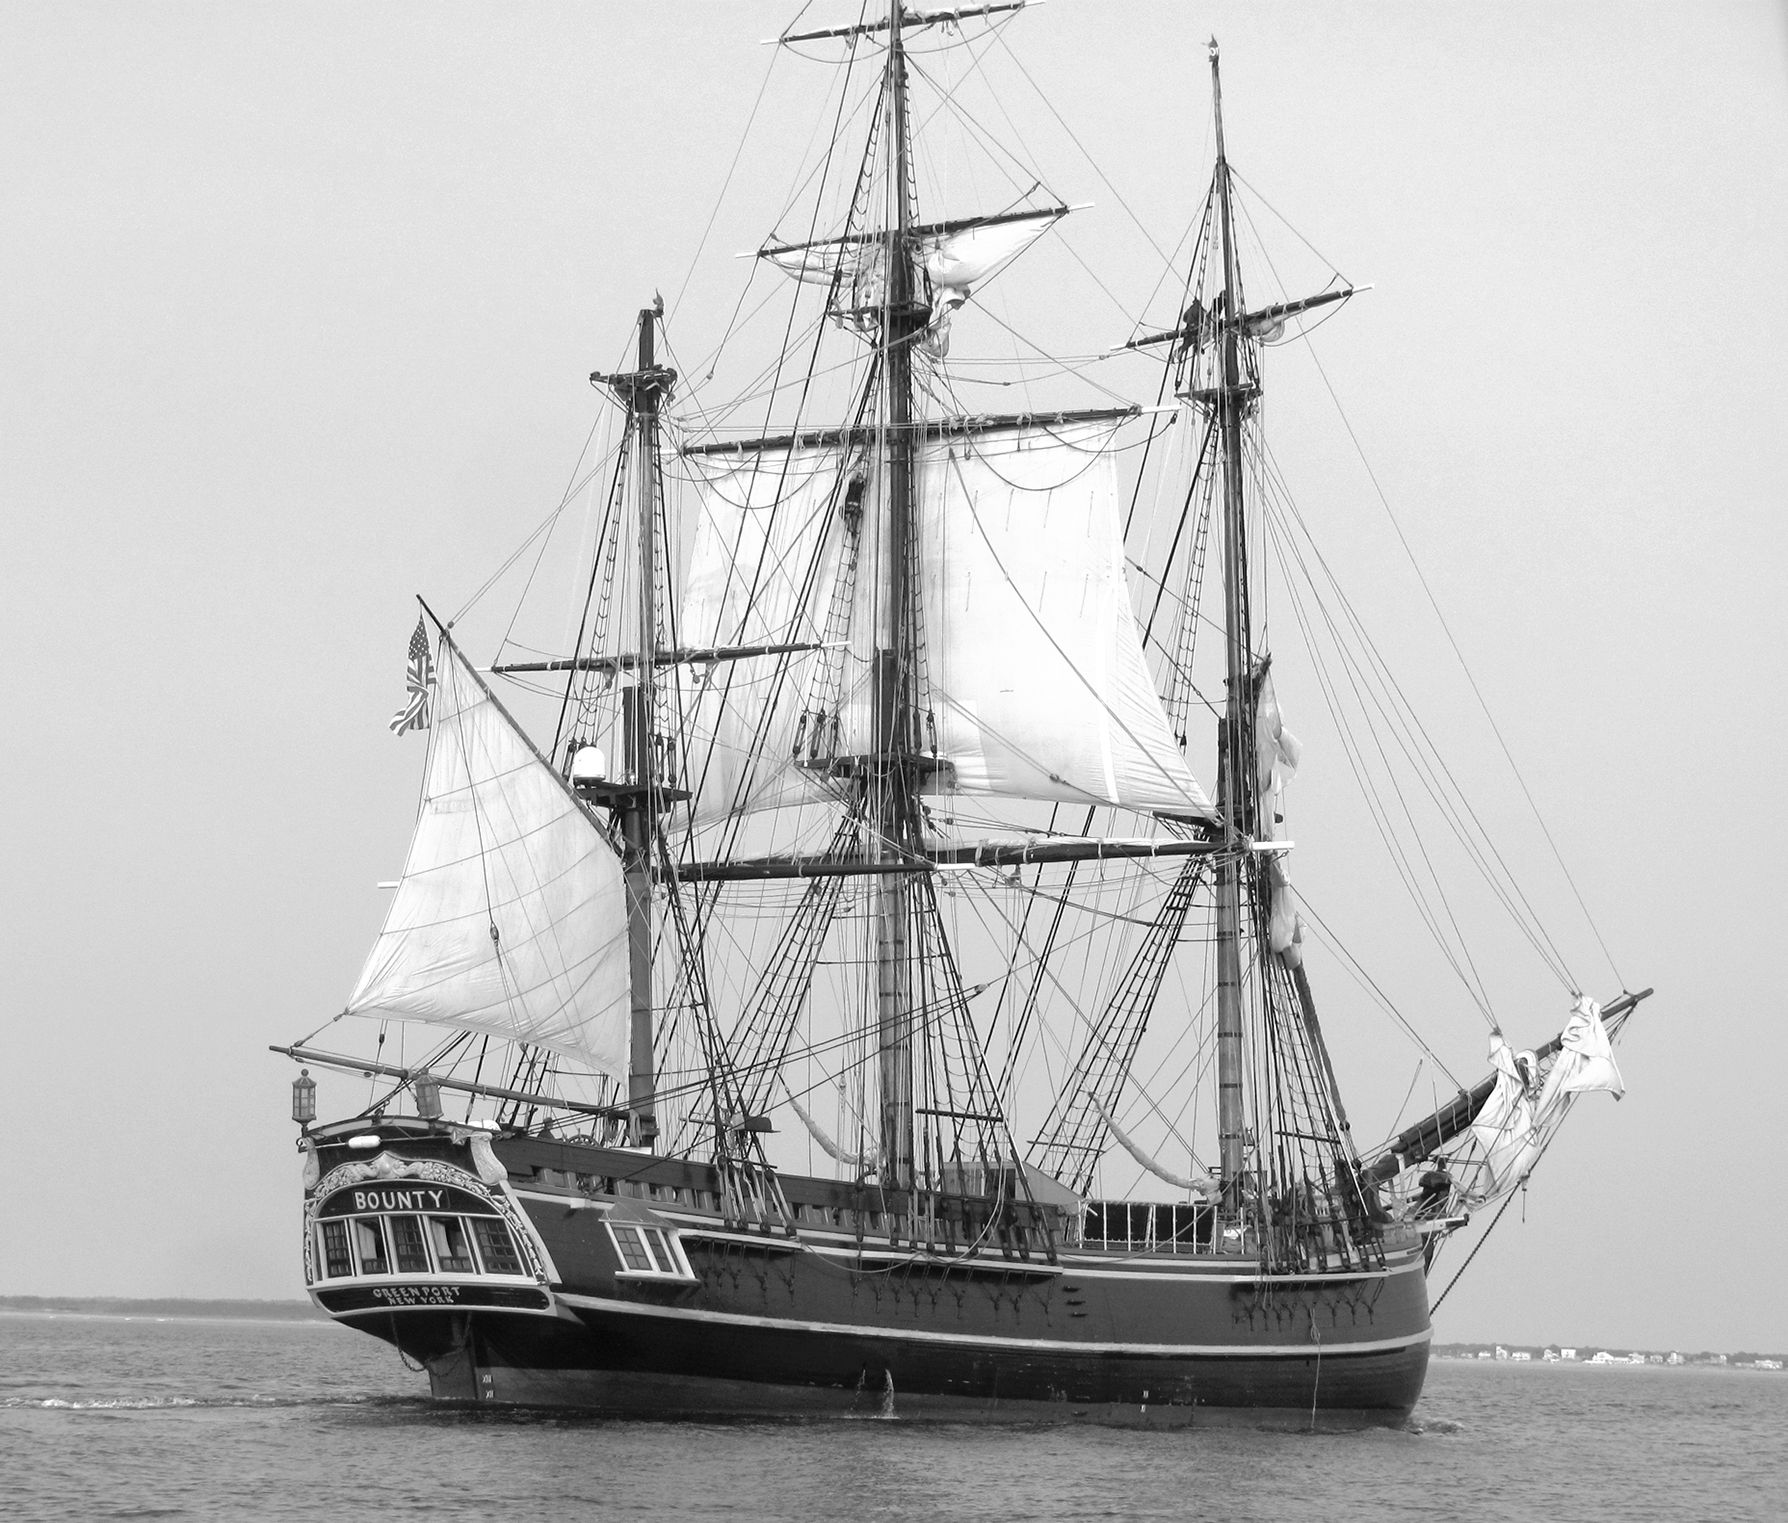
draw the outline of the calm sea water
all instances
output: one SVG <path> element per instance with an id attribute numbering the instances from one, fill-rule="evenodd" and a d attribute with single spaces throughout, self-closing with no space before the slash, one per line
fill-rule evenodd
<path id="1" fill-rule="evenodd" d="M 1764 1372 L 1489 1365 L 1437 1360 L 1408 1430 L 1300 1437 L 1244 1430 L 1157 1434 L 1081 1429 L 997 1429 L 846 1419 L 802 1423 L 660 1424 L 443 1411 L 427 1403 L 424 1383 L 387 1347 L 329 1324 L 0 1314 L 0 1517 L 23 1519 L 542 1519 L 609 1518 L 846 1519 L 1306 1519 L 1639 1520 L 1788 1518 L 1788 1376 Z"/>

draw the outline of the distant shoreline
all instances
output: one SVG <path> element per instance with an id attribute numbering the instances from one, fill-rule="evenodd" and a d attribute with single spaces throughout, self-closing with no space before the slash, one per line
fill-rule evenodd
<path id="1" fill-rule="evenodd" d="M 1788 1356 L 1747 1351 L 1728 1352 L 1708 1351 L 1647 1350 L 1597 1345 L 1505 1345 L 1486 1343 L 1437 1343 L 1431 1346 L 1431 1356 L 1440 1359 L 1510 1363 L 1681 1368 L 1686 1367 L 1782 1370 L 1788 1362 Z"/>
<path id="2" fill-rule="evenodd" d="M 326 1322 L 331 1320 L 309 1301 L 229 1299 L 15 1296 L 0 1296 L 0 1313 L 95 1316 L 125 1318 L 173 1318 L 203 1320 Z"/>

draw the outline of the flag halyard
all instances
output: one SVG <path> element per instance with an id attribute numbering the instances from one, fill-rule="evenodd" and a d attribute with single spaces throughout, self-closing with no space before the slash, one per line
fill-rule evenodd
<path id="1" fill-rule="evenodd" d="M 409 644 L 406 677 L 407 698 L 404 706 L 389 720 L 389 727 L 393 733 L 400 736 L 411 730 L 426 729 L 430 723 L 430 694 L 436 676 L 424 618 L 420 617 Z"/>

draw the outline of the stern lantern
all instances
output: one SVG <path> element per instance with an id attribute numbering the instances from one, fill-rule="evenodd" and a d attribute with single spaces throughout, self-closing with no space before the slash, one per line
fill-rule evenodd
<path id="1" fill-rule="evenodd" d="M 417 1075 L 412 1085 L 418 1114 L 423 1118 L 432 1120 L 440 1118 L 442 1111 L 439 1081 L 430 1073 L 424 1072 Z"/>
<path id="2" fill-rule="evenodd" d="M 302 1069 L 300 1076 L 292 1083 L 292 1120 L 306 1125 L 316 1119 L 316 1082 L 308 1075 L 308 1069 Z"/>

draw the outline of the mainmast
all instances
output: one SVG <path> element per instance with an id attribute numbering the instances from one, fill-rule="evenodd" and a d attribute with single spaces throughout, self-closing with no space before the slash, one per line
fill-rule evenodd
<path id="1" fill-rule="evenodd" d="M 1216 141 L 1216 178 L 1224 277 L 1220 317 L 1222 376 L 1216 394 L 1224 469 L 1223 528 L 1227 693 L 1226 711 L 1220 725 L 1218 804 L 1225 836 L 1216 875 L 1218 1121 L 1223 1208 L 1230 1214 L 1240 1210 L 1244 1161 L 1243 1044 L 1240 937 L 1241 859 L 1247 840 L 1253 835 L 1249 619 L 1243 488 L 1242 422 L 1251 392 L 1242 381 L 1238 319 L 1243 309 L 1233 239 L 1230 185 L 1223 133 L 1218 48 L 1214 38 L 1210 45 Z"/>
<path id="2" fill-rule="evenodd" d="M 874 750 L 868 778 L 876 826 L 874 854 L 878 861 L 907 859 L 917 845 L 912 717 L 913 628 L 910 571 L 914 498 L 915 431 L 913 425 L 912 343 L 924 320 L 914 307 L 912 284 L 910 172 L 907 154 L 907 85 L 901 0 L 889 0 L 886 106 L 890 147 L 888 191 L 894 203 L 886 238 L 886 309 L 882 327 L 888 451 L 884 601 L 878 619 L 873 679 Z M 881 1105 L 881 1148 L 885 1181 L 896 1189 L 912 1188 L 914 1155 L 913 1039 L 907 890 L 902 873 L 883 873 L 874 878 L 877 980 L 877 1036 Z"/>

